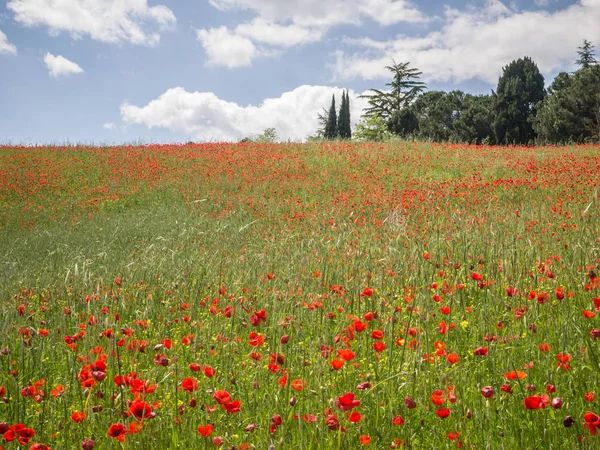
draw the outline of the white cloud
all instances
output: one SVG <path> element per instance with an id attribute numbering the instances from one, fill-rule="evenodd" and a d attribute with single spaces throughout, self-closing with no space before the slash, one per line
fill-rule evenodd
<path id="1" fill-rule="evenodd" d="M 341 100 L 342 88 L 303 85 L 278 97 L 266 99 L 260 106 L 243 106 L 223 100 L 209 92 L 189 92 L 180 87 L 169 89 L 156 99 L 141 107 L 124 102 L 121 106 L 121 117 L 124 122 L 144 125 L 150 128 L 159 127 L 179 132 L 183 132 L 195 139 L 217 141 L 235 141 L 247 136 L 257 134 L 270 127 L 275 128 L 279 137 L 283 139 L 302 140 L 308 136 L 315 133 L 318 127 L 318 115 L 323 109 L 330 106 L 332 94 L 335 94 L 338 107 Z M 366 104 L 366 100 L 357 98 L 357 94 L 350 90 L 352 125 L 357 122 Z"/>
<path id="2" fill-rule="evenodd" d="M 107 130 L 113 130 L 117 128 L 117 125 L 115 123 L 111 122 L 108 122 L 103 124 L 103 128 Z"/>
<path id="3" fill-rule="evenodd" d="M 258 42 L 281 47 L 290 47 L 302 44 L 318 41 L 324 36 L 326 30 L 321 27 L 304 27 L 296 24 L 282 25 L 267 21 L 260 18 L 258 18 L 249 23 L 241 24 L 236 27 L 235 33 L 241 36 L 244 36 Z"/>
<path id="4" fill-rule="evenodd" d="M 337 60 L 333 68 L 334 76 L 338 79 L 362 78 L 369 79 L 390 77 L 384 67 L 394 58 L 397 62 L 410 61 L 412 66 L 424 71 L 424 79 L 432 81 L 462 81 L 477 77 L 494 85 L 504 66 L 512 60 L 524 56 L 532 57 L 542 72 L 548 74 L 561 69 L 570 69 L 576 57 L 577 48 L 585 38 L 594 42 L 600 42 L 600 0 L 583 0 L 567 8 L 551 13 L 542 10 L 519 12 L 510 9 L 499 0 L 487 0 L 484 8 L 463 10 L 446 9 L 445 23 L 439 31 L 432 32 L 423 37 L 399 36 L 391 41 L 376 41 L 369 39 L 345 39 L 346 43 L 359 46 L 363 49 L 349 54 L 337 51 Z"/>
<path id="5" fill-rule="evenodd" d="M 296 24 L 307 27 L 320 26 L 332 26 L 342 24 L 356 24 L 360 22 L 361 16 L 366 16 L 384 25 L 402 22 L 422 22 L 427 20 L 424 15 L 408 0 L 332 0 L 326 1 L 316 0 L 210 0 L 211 4 L 222 11 L 237 10 L 248 10 L 253 11 L 266 21 L 291 21 Z"/>
<path id="6" fill-rule="evenodd" d="M 256 15 L 252 21 L 240 24 L 231 30 L 223 27 L 206 30 L 198 30 L 198 35 L 207 53 L 210 64 L 231 67 L 249 66 L 255 57 L 278 54 L 273 48 L 286 48 L 319 41 L 325 36 L 331 27 L 343 24 L 351 24 L 360 25 L 362 18 L 368 18 L 384 25 L 389 25 L 404 22 L 426 22 L 427 18 L 407 0 L 330 0 L 326 2 L 319 0 L 209 0 L 213 6 L 223 11 L 238 10 L 252 10 Z M 256 42 L 271 47 L 257 50 Z M 239 63 L 231 63 L 241 53 L 242 58 Z"/>
<path id="7" fill-rule="evenodd" d="M 44 62 L 48 69 L 51 76 L 55 77 L 78 73 L 84 73 L 83 69 L 77 64 L 59 55 L 57 56 L 53 55 L 50 53 L 46 53 L 44 57 Z"/>
<path id="8" fill-rule="evenodd" d="M 232 33 L 225 25 L 218 28 L 205 29 L 197 30 L 197 38 L 202 44 L 208 57 L 208 65 L 219 65 L 232 68 L 249 66 L 254 58 L 260 53 L 251 40 L 245 37 Z"/>
<path id="9" fill-rule="evenodd" d="M 84 35 L 88 35 L 95 40 L 111 43 L 127 42 L 139 45 L 155 45 L 160 39 L 159 31 L 171 29 L 175 26 L 176 19 L 172 11 L 165 6 L 161 5 L 150 7 L 146 0 L 10 0 L 7 4 L 8 9 L 12 11 L 17 22 L 29 27 L 40 26 L 47 26 L 51 34 L 57 34 L 61 32 L 68 32 L 75 38 L 79 38 Z"/>
<path id="10" fill-rule="evenodd" d="M 17 49 L 15 45 L 11 44 L 8 40 L 7 36 L 1 30 L 0 33 L 0 54 L 9 54 L 16 55 L 17 53 Z"/>

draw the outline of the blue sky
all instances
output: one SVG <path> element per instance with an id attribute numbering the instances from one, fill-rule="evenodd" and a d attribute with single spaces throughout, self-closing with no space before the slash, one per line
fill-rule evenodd
<path id="1" fill-rule="evenodd" d="M 548 83 L 559 70 L 572 70 L 576 50 L 584 38 L 600 43 L 600 0 L 469 1 L 449 0 L 421 2 L 402 0 L 136 0 L 3 0 L 0 6 L 0 141 L 25 144 L 83 142 L 184 142 L 190 140 L 236 140 L 274 126 L 281 138 L 299 140 L 317 130 L 316 114 L 330 103 L 331 95 L 350 88 L 353 122 L 358 121 L 364 102 L 354 97 L 372 87 L 382 88 L 389 78 L 383 67 L 392 60 L 409 61 L 421 70 L 430 89 L 460 89 L 473 93 L 487 93 L 494 88 L 503 65 L 526 54 L 534 58 Z"/>

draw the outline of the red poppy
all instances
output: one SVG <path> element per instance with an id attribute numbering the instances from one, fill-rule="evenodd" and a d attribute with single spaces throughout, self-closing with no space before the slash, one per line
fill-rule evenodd
<path id="1" fill-rule="evenodd" d="M 206 437 L 210 436 L 212 433 L 214 428 L 213 424 L 209 424 L 207 425 L 203 425 L 199 427 L 198 428 L 198 432 L 199 432 L 201 436 Z"/>
<path id="2" fill-rule="evenodd" d="M 504 375 L 508 380 L 523 379 L 527 377 L 527 373 L 517 370 L 518 371 L 506 372 Z"/>
<path id="3" fill-rule="evenodd" d="M 559 367 L 564 370 L 569 370 L 570 367 L 568 363 L 571 357 L 567 354 L 560 353 L 556 355 L 559 362 L 557 363 L 557 367 Z"/>
<path id="4" fill-rule="evenodd" d="M 475 281 L 481 281 L 483 280 L 483 276 L 481 274 L 474 272 L 471 274 L 471 278 Z"/>
<path id="5" fill-rule="evenodd" d="M 359 439 L 360 443 L 364 446 L 368 445 L 371 441 L 371 437 L 367 435 L 361 435 Z"/>
<path id="6" fill-rule="evenodd" d="M 447 361 L 451 364 L 456 364 L 459 360 L 459 355 L 457 354 L 448 354 L 447 357 Z"/>
<path id="7" fill-rule="evenodd" d="M 393 425 L 398 426 L 404 424 L 404 420 L 402 416 L 395 416 L 392 420 Z"/>
<path id="8" fill-rule="evenodd" d="M 189 368 L 191 370 L 197 372 L 201 370 L 201 366 L 199 364 L 195 363 L 190 363 Z"/>
<path id="9" fill-rule="evenodd" d="M 189 378 L 184 378 L 181 382 L 181 389 L 185 390 L 191 393 L 197 390 L 199 385 L 197 380 L 187 377 Z"/>
<path id="10" fill-rule="evenodd" d="M 385 343 L 381 341 L 378 341 L 373 344 L 373 347 L 376 352 L 383 352 L 386 348 L 386 347 Z"/>
<path id="11" fill-rule="evenodd" d="M 445 397 L 444 391 L 440 390 L 434 390 L 431 396 L 431 400 L 435 405 L 440 406 L 444 404 L 446 400 Z"/>
<path id="12" fill-rule="evenodd" d="M 595 396 L 594 392 L 588 392 L 584 394 L 584 396 L 585 400 L 589 402 L 593 402 L 595 398 Z"/>
<path id="13" fill-rule="evenodd" d="M 488 353 L 488 348 L 484 346 L 481 346 L 474 350 L 473 354 L 476 356 L 486 356 Z"/>
<path id="14" fill-rule="evenodd" d="M 217 401 L 219 404 L 224 405 L 230 402 L 231 402 L 231 398 L 230 394 L 226 391 L 222 390 L 217 390 L 213 395 L 213 399 Z"/>
<path id="15" fill-rule="evenodd" d="M 435 411 L 437 416 L 443 419 L 448 417 L 449 416 L 451 412 L 450 409 L 446 408 L 441 408 Z"/>
<path id="16" fill-rule="evenodd" d="M 361 420 L 362 416 L 359 412 L 355 411 L 352 411 L 348 416 L 348 420 L 352 423 L 357 423 Z"/>
<path id="17" fill-rule="evenodd" d="M 204 369 L 204 373 L 208 378 L 212 378 L 215 374 L 215 370 L 210 366 L 206 366 Z"/>
<path id="18" fill-rule="evenodd" d="M 239 412 L 241 407 L 241 403 L 240 400 L 234 400 L 232 401 L 222 405 L 223 407 L 228 413 L 233 414 Z"/>
<path id="19" fill-rule="evenodd" d="M 79 423 L 83 421 L 86 417 L 86 414 L 82 412 L 76 411 L 77 412 L 72 413 L 70 417 L 74 422 Z"/>
<path id="20" fill-rule="evenodd" d="M 340 359 L 335 359 L 329 362 L 329 364 L 334 368 L 332 369 L 338 370 L 344 365 L 344 361 Z"/>
<path id="21" fill-rule="evenodd" d="M 155 417 L 156 414 L 154 413 L 151 405 L 146 402 L 140 400 L 132 402 L 128 410 L 129 415 L 132 415 L 139 420 L 147 419 Z"/>
<path id="22" fill-rule="evenodd" d="M 107 433 L 109 437 L 118 439 L 120 442 L 124 442 L 126 433 L 127 433 L 127 429 L 125 425 L 119 423 L 117 424 L 111 424 Z"/>
<path id="23" fill-rule="evenodd" d="M 366 297 L 370 297 L 373 295 L 373 291 L 371 288 L 367 287 L 365 287 L 362 292 L 361 295 L 361 296 Z"/>
<path id="24" fill-rule="evenodd" d="M 526 409 L 534 409 L 532 410 L 542 409 L 546 408 L 550 403 L 549 396 L 545 394 L 541 396 L 531 396 L 524 399 L 524 405 Z"/>
<path id="25" fill-rule="evenodd" d="M 485 386 L 481 391 L 482 395 L 486 398 L 492 398 L 494 394 L 494 388 L 491 386 Z"/>
<path id="26" fill-rule="evenodd" d="M 338 397 L 336 404 L 340 409 L 344 411 L 348 411 L 359 406 L 360 406 L 361 402 L 355 399 L 354 393 L 346 393 Z"/>
<path id="27" fill-rule="evenodd" d="M 545 343 L 542 343 L 541 345 L 540 343 L 538 347 L 540 351 L 544 352 L 548 352 L 550 351 L 550 347 L 549 344 Z"/>
<path id="28" fill-rule="evenodd" d="M 590 433 L 591 434 L 595 436 L 597 433 L 597 428 L 600 428 L 600 417 L 597 415 L 589 411 L 584 414 L 584 421 L 585 421 L 583 425 L 585 429 L 587 429 Z"/>
<path id="29" fill-rule="evenodd" d="M 291 382 L 291 388 L 297 391 L 302 391 L 304 388 L 306 383 L 305 381 L 300 379 L 296 379 Z"/>

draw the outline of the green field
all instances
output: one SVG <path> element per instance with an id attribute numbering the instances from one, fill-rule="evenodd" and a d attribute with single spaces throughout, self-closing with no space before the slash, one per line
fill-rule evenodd
<path id="1" fill-rule="evenodd" d="M 553 147 L 496 147 L 411 143 L 330 143 L 314 144 L 217 144 L 162 146 L 0 148 L 0 435 L 0 447 L 9 450 L 41 443 L 55 450 L 81 448 L 112 449 L 164 448 L 299 449 L 412 448 L 543 449 L 600 448 L 598 390 L 600 375 L 600 146 Z"/>

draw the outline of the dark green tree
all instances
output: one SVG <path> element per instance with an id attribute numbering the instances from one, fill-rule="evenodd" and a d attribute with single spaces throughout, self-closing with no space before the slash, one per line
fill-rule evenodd
<path id="1" fill-rule="evenodd" d="M 450 140 L 454 142 L 460 142 L 474 144 L 495 144 L 493 125 L 494 119 L 494 98 L 490 95 L 476 95 L 466 94 L 462 99 L 461 111 L 459 116 L 455 120 L 453 126 L 453 131 Z"/>
<path id="2" fill-rule="evenodd" d="M 537 136 L 531 124 L 537 113 L 536 105 L 545 98 L 544 78 L 532 58 L 526 57 L 511 62 L 508 66 L 503 68 L 503 73 L 499 80 L 497 90 L 495 94 L 495 111 L 494 130 L 498 144 L 531 144 Z"/>
<path id="3" fill-rule="evenodd" d="M 448 93 L 441 91 L 429 91 L 418 98 L 414 103 L 412 108 L 415 113 L 418 120 L 418 136 L 422 139 L 440 142 L 451 140 L 454 133 L 454 123 L 460 117 L 462 108 L 462 101 L 465 95 L 462 91 L 453 91 Z"/>
<path id="4" fill-rule="evenodd" d="M 324 139 L 336 139 L 338 136 L 337 113 L 335 103 L 335 94 L 332 97 L 332 102 L 329 110 L 324 132 Z"/>
<path id="5" fill-rule="evenodd" d="M 585 40 L 582 46 L 578 48 L 578 52 L 579 58 L 576 62 L 580 67 L 585 69 L 597 64 L 597 62 L 594 56 L 594 47 L 590 41 Z"/>
<path id="6" fill-rule="evenodd" d="M 342 101 L 338 117 L 338 125 L 339 137 L 342 139 L 350 139 L 351 137 L 350 117 L 349 102 L 349 96 L 345 90 L 342 94 Z"/>
<path id="7" fill-rule="evenodd" d="M 389 130 L 396 134 L 403 135 L 407 134 L 414 124 L 415 120 L 414 114 L 410 111 L 406 111 L 419 94 L 426 89 L 426 84 L 418 80 L 422 73 L 415 68 L 410 68 L 408 62 L 398 64 L 393 61 L 393 65 L 384 67 L 393 74 L 393 78 L 391 82 L 386 84 L 390 89 L 386 91 L 375 89 L 371 89 L 371 94 L 362 95 L 361 98 L 367 98 L 369 105 L 364 111 L 365 117 L 379 116 L 387 123 Z"/>
<path id="8" fill-rule="evenodd" d="M 567 143 L 600 142 L 600 65 L 592 65 L 587 68 L 583 68 L 571 75 L 564 73 L 558 75 L 549 89 L 550 95 L 546 98 L 541 106 L 534 122 L 534 127 L 541 143 Z"/>

